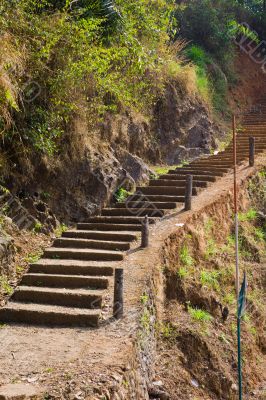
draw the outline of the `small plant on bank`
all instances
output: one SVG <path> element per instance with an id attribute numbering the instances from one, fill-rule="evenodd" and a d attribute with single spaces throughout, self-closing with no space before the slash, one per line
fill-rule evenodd
<path id="1" fill-rule="evenodd" d="M 131 193 L 125 189 L 123 188 L 119 188 L 115 194 L 115 198 L 118 203 L 122 203 L 126 201 L 126 200 L 130 195 Z"/>
<path id="2" fill-rule="evenodd" d="M 177 272 L 178 277 L 181 279 L 185 279 L 189 274 L 189 273 L 187 269 L 187 268 L 184 267 L 180 267 Z"/>
<path id="3" fill-rule="evenodd" d="M 13 293 L 13 289 L 10 285 L 6 277 L 5 276 L 1 276 L 0 279 L 0 286 L 2 290 L 5 293 L 3 294 L 11 295 Z"/>
<path id="4" fill-rule="evenodd" d="M 200 280 L 202 284 L 212 288 L 215 290 L 218 290 L 219 288 L 219 284 L 218 280 L 220 276 L 220 272 L 218 271 L 212 271 L 202 270 L 200 274 Z"/>
<path id="5" fill-rule="evenodd" d="M 257 212 L 256 210 L 251 208 L 252 209 L 250 209 L 245 213 L 239 213 L 239 221 L 242 222 L 254 221 L 257 217 Z"/>
<path id="6" fill-rule="evenodd" d="M 212 316 L 206 311 L 198 308 L 193 308 L 192 306 L 188 306 L 188 311 L 192 319 L 199 322 L 206 323 L 210 322 L 212 320 Z"/>
<path id="7" fill-rule="evenodd" d="M 38 233 L 42 230 L 43 226 L 38 220 L 35 224 L 34 229 L 33 229 L 35 233 Z"/>
<path id="8" fill-rule="evenodd" d="M 235 302 L 235 294 L 233 293 L 227 293 L 223 298 L 223 302 L 228 305 L 233 305 Z"/>
<path id="9" fill-rule="evenodd" d="M 190 255 L 190 251 L 188 246 L 186 245 L 185 245 L 181 248 L 179 256 L 180 257 L 180 261 L 184 267 L 189 267 L 193 266 L 195 262 L 194 258 Z"/>
<path id="10" fill-rule="evenodd" d="M 207 241 L 207 245 L 205 253 L 205 257 L 207 261 L 210 257 L 211 257 L 215 255 L 217 253 L 217 249 L 215 241 L 212 239 L 208 239 Z"/>
<path id="11" fill-rule="evenodd" d="M 175 331 L 171 323 L 161 323 L 160 326 L 160 332 L 162 336 L 166 339 L 168 339 L 174 336 Z"/>
<path id="12" fill-rule="evenodd" d="M 147 294 L 145 293 L 144 292 L 140 299 L 141 303 L 141 304 L 146 305 L 147 303 L 149 298 Z"/>
<path id="13" fill-rule="evenodd" d="M 258 241 L 262 241 L 266 240 L 266 232 L 262 229 L 264 228 L 254 227 L 254 230 L 255 236 Z"/>
<path id="14" fill-rule="evenodd" d="M 54 231 L 55 236 L 58 238 L 62 236 L 62 234 L 68 230 L 68 227 L 64 224 L 60 224 L 59 227 L 57 227 Z"/>
<path id="15" fill-rule="evenodd" d="M 40 259 L 43 253 L 42 250 L 41 252 L 33 253 L 29 253 L 27 257 L 25 259 L 26 262 L 30 264 L 35 263 Z"/>

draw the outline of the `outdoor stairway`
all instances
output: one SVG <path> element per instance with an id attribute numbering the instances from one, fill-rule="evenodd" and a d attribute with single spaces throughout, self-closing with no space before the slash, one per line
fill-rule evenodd
<path id="1" fill-rule="evenodd" d="M 101 215 L 91 217 L 86 221 L 79 223 L 76 230 L 70 230 L 64 233 L 61 238 L 55 240 L 52 247 L 45 250 L 43 256 L 38 262 L 31 264 L 28 273 L 24 275 L 20 284 L 8 302 L 0 311 L 0 322 L 10 322 L 41 325 L 62 326 L 80 326 L 97 327 L 101 319 L 102 308 L 104 297 L 108 292 L 109 284 L 114 274 L 114 270 L 124 259 L 128 251 L 134 246 L 138 246 L 144 218 L 148 215 L 150 224 L 154 224 L 184 204 L 186 181 L 188 175 L 193 175 L 193 194 L 194 198 L 202 191 L 233 168 L 233 146 L 231 142 L 226 149 L 218 154 L 200 158 L 182 167 L 170 170 L 156 179 L 151 179 L 147 186 L 137 188 L 135 193 L 127 198 L 125 202 L 116 204 L 112 207 L 103 209 Z M 242 128 L 237 137 L 237 162 L 240 163 L 249 157 L 249 136 L 255 137 L 255 155 L 266 150 L 266 99 L 262 99 L 258 112 L 251 112 L 245 115 L 242 124 Z"/>

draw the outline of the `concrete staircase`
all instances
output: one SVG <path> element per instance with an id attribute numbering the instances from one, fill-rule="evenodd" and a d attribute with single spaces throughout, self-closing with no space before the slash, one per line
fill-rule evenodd
<path id="1" fill-rule="evenodd" d="M 136 192 L 128 198 L 126 202 L 117 204 L 111 208 L 106 208 L 102 210 L 101 216 L 95 216 L 77 225 L 77 230 L 70 230 L 64 233 L 62 237 L 54 241 L 53 246 L 45 251 L 42 259 L 30 266 L 28 273 L 24 277 L 8 303 L 0 311 L 0 322 L 11 322 L 44 325 L 85 326 L 98 327 L 101 317 L 101 309 L 104 296 L 109 287 L 117 263 L 121 263 L 132 246 L 137 246 L 144 217 L 148 214 L 151 225 L 177 208 L 180 203 L 184 203 L 186 179 L 187 175 L 193 175 L 193 196 L 195 196 L 233 168 L 233 146 L 231 142 L 225 150 L 215 155 L 196 160 L 185 166 L 172 170 L 156 179 L 151 179 L 148 186 L 137 188 Z M 256 141 L 255 153 L 258 154 L 266 150 L 266 100 L 262 100 L 258 113 L 252 112 L 245 115 L 242 125 L 243 127 L 237 138 L 237 160 L 238 164 L 249 157 L 249 136 L 255 137 Z"/>

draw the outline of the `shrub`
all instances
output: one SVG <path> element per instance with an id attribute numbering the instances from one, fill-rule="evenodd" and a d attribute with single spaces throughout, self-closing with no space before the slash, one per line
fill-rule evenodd
<path id="1" fill-rule="evenodd" d="M 230 29 L 228 24 L 234 15 L 232 10 L 228 1 L 224 0 L 216 1 L 214 5 L 212 0 L 200 0 L 188 3 L 187 5 L 178 7 L 175 13 L 175 17 L 180 28 L 179 34 L 196 44 L 202 47 L 207 51 L 214 55 L 218 59 L 223 59 L 225 54 L 233 51 L 233 46 L 229 32 Z"/>
<path id="2" fill-rule="evenodd" d="M 134 0 L 129 2 L 106 0 L 81 0 L 70 7 L 70 1 L 31 0 L 11 1 L 0 4 L 0 31 L 12 39 L 7 52 L 1 51 L 0 66 L 8 69 L 6 77 L 2 77 L 4 69 L 0 69 L 0 85 L 3 94 L 0 99 L 0 128 L 5 140 L 2 146 L 13 154 L 21 146 L 28 147 L 51 156 L 60 148 L 62 134 L 67 128 L 72 117 L 80 111 L 87 119 L 89 128 L 93 128 L 104 116 L 106 112 L 118 112 L 123 106 L 149 114 L 159 93 L 163 91 L 165 82 L 171 77 L 178 64 L 176 46 L 174 51 L 169 47 L 170 17 L 174 2 L 166 0 L 151 3 L 147 0 Z M 2 54 L 10 54 L 4 60 Z M 16 67 L 11 69 L 7 68 L 11 64 Z M 36 84 L 36 88 L 32 87 L 32 83 Z M 23 48 L 23 54 L 18 53 Z"/>

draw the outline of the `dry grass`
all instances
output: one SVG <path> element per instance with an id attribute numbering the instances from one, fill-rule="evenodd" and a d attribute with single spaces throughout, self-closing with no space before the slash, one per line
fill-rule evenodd
<path id="1" fill-rule="evenodd" d="M 5 33 L 0 38 L 0 114 L 3 120 L 3 130 L 9 128 L 12 124 L 11 110 L 14 109 L 18 110 L 21 97 L 18 81 L 24 70 L 25 58 L 25 50 L 23 49 L 17 50 L 14 37 L 9 33 Z M 3 134 L 2 130 L 1 134 Z"/>

